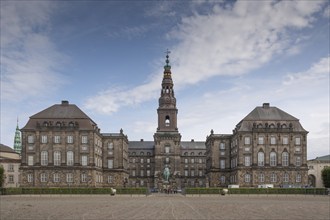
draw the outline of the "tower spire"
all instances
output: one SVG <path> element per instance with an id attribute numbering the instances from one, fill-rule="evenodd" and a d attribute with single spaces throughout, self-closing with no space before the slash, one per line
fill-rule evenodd
<path id="1" fill-rule="evenodd" d="M 21 154 L 22 145 L 21 144 L 21 133 L 19 129 L 18 123 L 19 121 L 17 116 L 17 124 L 15 133 L 14 142 L 14 149 L 17 153 Z"/>
<path id="2" fill-rule="evenodd" d="M 157 111 L 158 113 L 158 127 L 157 131 L 164 132 L 178 132 L 177 123 L 177 113 L 178 111 L 176 107 L 176 99 L 174 93 L 174 86 L 173 81 L 171 75 L 171 68 L 169 58 L 170 51 L 167 49 L 165 53 L 166 53 L 166 57 L 164 69 L 164 74 L 163 76 L 161 94 L 159 100 L 159 107 Z"/>

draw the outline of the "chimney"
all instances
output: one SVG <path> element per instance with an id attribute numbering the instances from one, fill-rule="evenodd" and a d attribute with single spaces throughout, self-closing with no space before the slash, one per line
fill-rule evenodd
<path id="1" fill-rule="evenodd" d="M 145 141 L 143 140 L 145 139 L 140 139 L 141 142 Z"/>
<path id="2" fill-rule="evenodd" d="M 62 105 L 69 105 L 69 101 L 65 100 L 62 100 Z"/>
<path id="3" fill-rule="evenodd" d="M 194 139 L 191 139 L 191 142 L 194 142 Z"/>
<path id="4" fill-rule="evenodd" d="M 268 103 L 263 103 L 263 108 L 266 109 L 270 107 L 270 104 Z"/>

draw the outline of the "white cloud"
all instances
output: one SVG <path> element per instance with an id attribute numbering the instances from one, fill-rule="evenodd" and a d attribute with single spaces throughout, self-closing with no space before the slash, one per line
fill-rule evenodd
<path id="1" fill-rule="evenodd" d="M 30 97 L 43 96 L 53 91 L 63 82 L 60 78 L 63 77 L 58 74 L 59 67 L 64 63 L 65 56 L 57 51 L 54 45 L 48 35 L 51 29 L 50 22 L 50 16 L 55 7 L 53 3 L 41 1 L 33 2 L 23 2 L 7 1 L 1 3 L 1 57 L 1 86 L 2 98 L 6 100 L 15 101 L 22 100 Z"/>
<path id="2" fill-rule="evenodd" d="M 288 53 L 293 54 L 299 53 L 299 47 L 295 44 L 296 38 L 292 31 L 312 26 L 314 19 L 313 14 L 321 10 L 322 1 L 255 1 L 238 1 L 230 7 L 223 8 L 217 5 L 206 15 L 195 12 L 193 16 L 182 18 L 181 23 L 168 34 L 169 39 L 177 40 L 177 45 L 172 48 L 171 60 L 174 61 L 172 65 L 175 70 L 173 77 L 177 88 L 182 88 L 187 85 L 210 79 L 212 77 L 222 75 L 228 75 L 232 76 L 246 74 L 270 61 L 274 56 Z M 159 88 L 159 77 L 154 77 L 148 82 L 138 87 L 126 90 L 118 90 L 112 89 L 102 92 L 88 99 L 85 107 L 104 113 L 111 113 L 117 111 L 122 107 L 141 103 L 155 97 L 156 92 Z"/>

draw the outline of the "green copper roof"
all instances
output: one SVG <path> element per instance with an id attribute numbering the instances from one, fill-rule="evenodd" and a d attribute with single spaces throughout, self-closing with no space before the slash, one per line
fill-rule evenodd
<path id="1" fill-rule="evenodd" d="M 16 132 L 15 130 L 14 144 L 14 148 L 15 152 L 19 153 L 20 155 L 21 153 L 22 148 L 21 141 L 21 133 L 19 129 L 18 122 L 17 120 Z"/>

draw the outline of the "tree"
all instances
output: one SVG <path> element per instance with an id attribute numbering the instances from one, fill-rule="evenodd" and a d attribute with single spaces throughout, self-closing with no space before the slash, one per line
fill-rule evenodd
<path id="1" fill-rule="evenodd" d="M 0 188 L 2 188 L 4 181 L 4 169 L 1 165 L 0 167 Z"/>
<path id="2" fill-rule="evenodd" d="M 329 188 L 330 188 L 330 167 L 325 167 L 321 172 L 323 182 L 324 186 L 324 187 Z"/>

